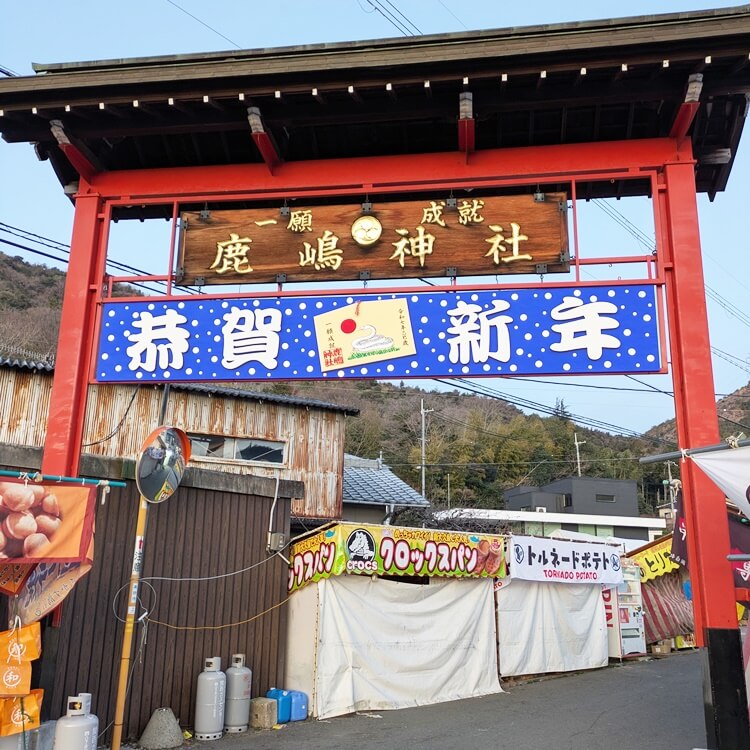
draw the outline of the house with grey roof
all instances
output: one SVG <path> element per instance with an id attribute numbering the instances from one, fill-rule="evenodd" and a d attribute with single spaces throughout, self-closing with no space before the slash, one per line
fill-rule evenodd
<path id="1" fill-rule="evenodd" d="M 366 459 L 345 453 L 344 458 L 343 485 L 343 520 L 367 523 L 382 523 L 387 515 L 397 508 L 410 507 L 427 507 L 431 504 L 418 492 L 394 474 L 381 459 Z"/>

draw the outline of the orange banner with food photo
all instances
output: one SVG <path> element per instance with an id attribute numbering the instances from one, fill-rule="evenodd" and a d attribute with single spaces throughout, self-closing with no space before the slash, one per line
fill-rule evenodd
<path id="1" fill-rule="evenodd" d="M 55 484 L 38 484 L 25 481 L 7 480 L 0 482 L 0 563 L 78 562 L 85 559 L 92 533 L 94 521 L 96 488 L 84 486 L 63 486 Z"/>

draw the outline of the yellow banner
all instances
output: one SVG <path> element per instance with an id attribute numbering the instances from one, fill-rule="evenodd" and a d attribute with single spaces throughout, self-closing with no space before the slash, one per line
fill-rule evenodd
<path id="1" fill-rule="evenodd" d="M 289 578 L 289 592 L 310 582 L 335 575 L 348 574 L 403 576 L 486 577 L 500 578 L 506 575 L 506 550 L 505 537 L 464 532 L 346 523 L 342 523 L 301 539 L 292 545 Z"/>
<path id="2" fill-rule="evenodd" d="M 670 556 L 672 545 L 672 536 L 669 535 L 653 546 L 643 551 L 628 556 L 637 563 L 641 570 L 641 581 L 645 581 L 652 580 L 656 578 L 679 568 L 679 564 L 672 560 Z"/>

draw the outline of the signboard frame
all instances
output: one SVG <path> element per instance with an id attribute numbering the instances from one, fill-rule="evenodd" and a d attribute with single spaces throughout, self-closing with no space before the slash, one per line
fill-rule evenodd
<path id="1" fill-rule="evenodd" d="M 243 284 L 450 277 L 493 276 L 535 273 L 560 273 L 569 271 L 567 212 L 567 194 L 559 192 L 495 196 L 478 196 L 442 199 L 430 194 L 400 201 L 335 204 L 298 204 L 261 208 L 182 212 L 178 262 L 178 281 L 186 285 Z"/>

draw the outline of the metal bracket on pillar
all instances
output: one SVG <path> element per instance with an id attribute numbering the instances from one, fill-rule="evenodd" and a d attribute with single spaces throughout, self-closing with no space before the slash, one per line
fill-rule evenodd
<path id="1" fill-rule="evenodd" d="M 466 91 L 460 93 L 459 98 L 458 143 L 459 141 L 459 149 L 467 155 L 473 151 L 475 147 L 475 121 L 473 115 L 473 93 Z"/>
<path id="2" fill-rule="evenodd" d="M 255 107 L 247 107 L 247 115 L 252 137 L 264 161 L 271 172 L 281 163 L 281 159 L 279 155 L 274 141 L 270 133 L 266 131 L 264 126 L 259 108 Z"/>
<path id="3" fill-rule="evenodd" d="M 702 74 L 693 74 L 689 76 L 684 103 L 680 105 L 672 125 L 669 136 L 676 139 L 679 147 L 686 137 L 689 130 L 700 107 L 700 96 L 703 83 L 703 78 Z"/>
<path id="4" fill-rule="evenodd" d="M 50 129 L 60 148 L 70 163 L 82 178 L 90 183 L 96 174 L 104 170 L 93 155 L 83 144 L 79 144 L 66 133 L 63 122 L 54 118 L 50 123 Z"/>

